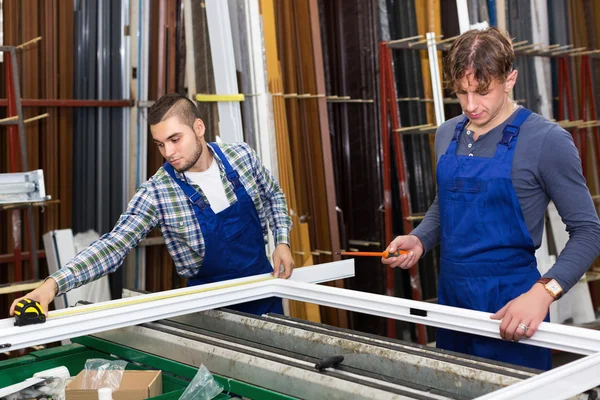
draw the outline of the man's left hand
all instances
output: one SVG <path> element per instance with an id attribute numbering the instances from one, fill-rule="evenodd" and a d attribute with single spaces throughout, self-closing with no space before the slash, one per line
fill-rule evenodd
<path id="1" fill-rule="evenodd" d="M 501 320 L 500 329 L 500 335 L 503 339 L 518 342 L 521 338 L 525 337 L 529 338 L 533 336 L 547 315 L 550 305 L 554 299 L 545 289 L 541 284 L 535 284 L 530 290 L 508 303 L 490 318 Z"/>
<path id="2" fill-rule="evenodd" d="M 273 265 L 274 267 L 273 276 L 285 279 L 289 278 L 292 274 L 294 267 L 294 260 L 291 253 L 290 249 L 288 245 L 283 243 L 277 245 L 273 253 Z M 283 271 L 281 271 L 281 266 L 283 266 Z"/>

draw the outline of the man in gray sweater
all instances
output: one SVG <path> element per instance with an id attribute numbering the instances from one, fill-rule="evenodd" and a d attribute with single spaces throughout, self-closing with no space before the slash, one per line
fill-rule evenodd
<path id="1" fill-rule="evenodd" d="M 570 134 L 558 125 L 512 102 L 508 95 L 516 83 L 518 72 L 513 69 L 514 52 L 510 38 L 498 29 L 490 28 L 482 31 L 475 30 L 464 33 L 454 42 L 445 60 L 444 71 L 447 85 L 457 96 L 464 114 L 445 122 L 436 131 L 435 148 L 437 159 L 437 196 L 421 224 L 408 235 L 399 236 L 389 244 L 388 251 L 409 250 L 409 255 L 381 260 L 392 267 L 412 268 L 426 251 L 440 244 L 441 252 L 438 300 L 440 304 L 494 313 L 491 318 L 501 320 L 500 334 L 504 341 L 439 329 L 437 335 L 437 347 L 538 369 L 551 369 L 551 350 L 515 342 L 535 333 L 541 322 L 547 318 L 550 304 L 576 284 L 600 253 L 600 223 L 583 175 L 579 156 Z M 571 237 L 555 264 L 542 278 L 538 272 L 534 252 L 541 245 L 545 211 L 550 200 L 554 202 Z"/>

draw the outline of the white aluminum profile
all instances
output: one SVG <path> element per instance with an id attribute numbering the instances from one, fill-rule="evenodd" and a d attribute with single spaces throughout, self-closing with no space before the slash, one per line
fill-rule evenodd
<path id="1" fill-rule="evenodd" d="M 142 0 L 138 0 L 138 68 L 137 81 L 138 83 L 137 94 L 139 102 L 148 102 L 149 89 L 150 41 L 150 7 L 152 6 L 149 2 Z M 148 107 L 138 107 L 137 122 L 137 153 L 131 158 L 139 160 L 136 169 L 135 189 L 148 179 L 147 173 L 148 161 L 148 125 L 147 121 L 148 111 Z M 139 247 L 134 250 L 135 257 L 135 271 L 136 289 L 145 290 L 146 286 L 146 247 Z"/>
<path id="2" fill-rule="evenodd" d="M 477 399 L 484 400 L 503 400 L 526 399 L 560 400 L 570 398 L 597 386 L 600 385 L 600 352 L 556 368 L 544 373 L 514 384 L 480 397 Z"/>
<path id="3" fill-rule="evenodd" d="M 470 29 L 470 22 L 468 10 L 467 0 L 456 0 L 456 5 L 458 17 L 459 27 L 460 33 L 462 34 Z"/>
<path id="4" fill-rule="evenodd" d="M 274 121 L 272 113 L 272 100 L 268 91 L 261 19 L 258 1 L 254 0 L 229 0 L 230 10 L 237 10 L 237 20 L 232 22 L 232 29 L 235 25 L 239 30 L 234 37 L 236 46 L 239 50 L 239 70 L 246 72 L 247 78 L 242 81 L 242 89 L 246 95 L 244 106 L 244 115 L 245 135 L 248 143 L 257 151 L 264 166 L 271 172 L 274 177 L 278 179 L 277 151 Z"/>
<path id="5" fill-rule="evenodd" d="M 216 94 L 223 95 L 239 94 L 235 65 L 235 61 L 228 2 L 220 0 L 206 0 L 205 3 L 215 83 Z M 244 142 L 239 102 L 218 102 L 219 120 L 219 132 L 220 138 L 224 143 Z"/>
<path id="6" fill-rule="evenodd" d="M 49 200 L 51 196 L 47 196 L 45 190 L 45 184 L 43 170 L 39 169 L 34 171 L 15 173 L 6 173 L 0 174 L 0 204 L 21 203 L 39 202 Z"/>
<path id="7" fill-rule="evenodd" d="M 432 87 L 436 122 L 436 126 L 440 126 L 445 120 L 445 116 L 442 87 L 439 68 L 436 36 L 435 32 L 427 32 L 426 34 L 428 54 Z"/>
<path id="8" fill-rule="evenodd" d="M 301 282 L 292 282 L 280 281 L 275 288 L 273 295 L 295 300 L 307 302 L 399 320 L 500 339 L 499 332 L 500 321 L 490 319 L 491 314 L 477 311 L 362 292 L 332 287 L 306 284 Z M 534 337 L 521 341 L 527 344 L 575 353 L 588 355 L 600 352 L 600 331 L 542 322 Z"/>
<path id="9" fill-rule="evenodd" d="M 269 297 L 271 292 L 270 281 L 261 281 L 240 286 L 218 289 L 198 294 L 186 295 L 137 304 L 118 306 L 119 300 L 96 304 L 95 306 L 111 303 L 117 308 L 104 309 L 85 313 L 58 317 L 53 317 L 53 312 L 49 313 L 49 317 L 45 323 L 20 327 L 12 326 L 13 319 L 7 319 L 8 324 L 1 323 L 0 348 L 11 351 L 47 343 L 153 321 L 230 305 Z M 83 312 L 85 307 L 94 308 L 89 306 L 78 307 Z M 143 297 L 139 295 L 136 299 Z"/>
<path id="10" fill-rule="evenodd" d="M 10 351 L 89 334 L 158 320 L 274 296 L 276 282 L 284 280 L 272 278 L 269 273 L 255 276 L 149 294 L 135 297 L 135 299 L 127 298 L 50 312 L 45 323 L 18 327 L 14 326 L 15 318 L 0 319 L 0 349 Z M 301 283 L 320 283 L 354 276 L 354 261 L 349 259 L 341 261 L 297 269 L 289 280 Z"/>
<path id="11" fill-rule="evenodd" d="M 123 99 L 131 98 L 131 82 L 132 78 L 131 69 L 131 41 L 135 42 L 126 31 L 131 25 L 130 12 L 131 7 L 136 0 L 123 0 L 121 3 L 121 15 L 122 29 L 120 29 L 120 36 L 121 42 L 120 46 L 121 68 L 121 76 L 122 84 L 121 95 Z M 130 169 L 130 140 L 130 110 L 124 107 L 121 111 L 123 119 L 122 124 L 123 133 L 120 138 L 123 144 L 122 157 L 122 171 L 123 175 L 121 200 L 122 204 L 122 209 L 125 210 L 129 201 Z"/>

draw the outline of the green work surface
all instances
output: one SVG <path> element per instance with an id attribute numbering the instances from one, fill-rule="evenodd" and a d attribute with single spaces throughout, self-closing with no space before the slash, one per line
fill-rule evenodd
<path id="1" fill-rule="evenodd" d="M 89 336 L 72 339 L 73 344 L 36 351 L 22 357 L 0 361 L 0 388 L 15 384 L 33 376 L 34 373 L 59 366 L 64 366 L 68 368 L 71 376 L 77 375 L 84 367 L 86 360 L 90 358 L 121 359 L 128 361 L 127 369 L 134 370 L 162 370 L 163 395 L 152 398 L 159 400 L 175 400 L 179 398 L 189 383 L 197 373 L 197 368 L 103 340 Z M 249 399 L 260 399 L 270 400 L 295 398 L 249 384 L 220 376 L 214 375 L 215 380 L 223 386 L 224 391 L 214 399 L 220 400 L 241 397 Z"/>

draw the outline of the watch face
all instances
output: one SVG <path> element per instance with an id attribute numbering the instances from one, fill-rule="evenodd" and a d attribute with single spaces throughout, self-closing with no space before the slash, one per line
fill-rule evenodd
<path id="1" fill-rule="evenodd" d="M 556 280 L 554 280 L 554 279 L 547 283 L 546 287 L 556 295 L 560 294 L 562 290 L 562 289 Z"/>

